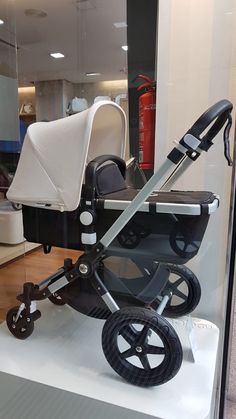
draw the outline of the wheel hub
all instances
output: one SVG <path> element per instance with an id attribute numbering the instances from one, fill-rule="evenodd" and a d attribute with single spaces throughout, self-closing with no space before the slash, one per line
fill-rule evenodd
<path id="1" fill-rule="evenodd" d="M 137 353 L 142 353 L 143 352 L 143 348 L 140 346 L 136 346 L 135 350 L 136 350 Z"/>
<path id="2" fill-rule="evenodd" d="M 86 264 L 82 263 L 79 265 L 79 270 L 81 274 L 87 274 L 89 270 L 88 266 Z"/>

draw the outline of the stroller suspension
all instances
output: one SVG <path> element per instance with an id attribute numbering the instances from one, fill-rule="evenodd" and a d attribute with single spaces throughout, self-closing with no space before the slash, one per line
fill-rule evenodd
<path id="1" fill-rule="evenodd" d="M 145 387 L 162 384 L 171 379 L 178 371 L 182 362 L 182 347 L 176 332 L 168 321 L 161 315 L 173 295 L 169 289 L 163 294 L 161 302 L 159 300 L 157 310 L 146 304 L 138 306 L 139 302 L 136 300 L 137 306 L 122 307 L 120 308 L 104 284 L 97 269 L 88 277 L 88 266 L 81 257 L 74 265 L 71 259 L 65 259 L 64 266 L 55 273 L 37 285 L 29 282 L 24 284 L 23 293 L 17 297 L 22 305 L 12 308 L 7 314 L 7 325 L 12 334 L 19 339 L 26 339 L 33 333 L 35 321 L 41 317 L 41 313 L 36 307 L 36 302 L 40 300 L 49 299 L 56 305 L 66 304 L 60 296 L 60 290 L 67 287 L 73 282 L 80 279 L 90 281 L 97 294 L 102 298 L 110 313 L 107 317 L 102 333 L 102 345 L 104 354 L 111 367 L 122 377 L 133 384 Z"/>

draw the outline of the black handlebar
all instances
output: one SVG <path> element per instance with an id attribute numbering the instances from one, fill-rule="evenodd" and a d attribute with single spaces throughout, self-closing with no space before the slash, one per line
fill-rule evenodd
<path id="1" fill-rule="evenodd" d="M 210 126 L 213 121 L 215 121 L 209 130 L 202 139 L 203 140 L 211 141 L 218 133 L 223 126 L 227 119 L 233 108 L 232 103 L 227 100 L 221 100 L 204 112 L 193 125 L 188 132 L 196 137 L 200 137 L 201 134 Z"/>
<path id="2" fill-rule="evenodd" d="M 185 141 L 185 136 L 188 134 L 192 136 L 199 141 L 198 147 L 203 150 L 207 151 L 213 145 L 212 141 L 222 128 L 227 120 L 228 122 L 224 131 L 224 153 L 229 165 L 232 165 L 232 161 L 229 152 L 229 133 L 232 123 L 232 119 L 231 114 L 233 107 L 232 103 L 227 100 L 221 100 L 214 105 L 210 107 L 207 111 L 203 113 L 193 125 L 187 132 L 184 137 L 180 140 L 180 144 L 181 144 L 188 148 L 192 148 Z"/>

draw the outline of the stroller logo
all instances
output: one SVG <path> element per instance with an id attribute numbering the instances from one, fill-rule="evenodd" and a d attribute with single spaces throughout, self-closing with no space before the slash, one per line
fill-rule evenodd
<path id="1" fill-rule="evenodd" d="M 215 327 L 214 325 L 209 322 L 201 322 L 198 320 L 191 319 L 191 323 L 193 328 L 204 329 L 214 329 Z M 172 319 L 170 320 L 169 318 L 169 321 L 172 325 L 177 327 L 180 326 L 187 328 L 188 323 L 188 319 Z"/>

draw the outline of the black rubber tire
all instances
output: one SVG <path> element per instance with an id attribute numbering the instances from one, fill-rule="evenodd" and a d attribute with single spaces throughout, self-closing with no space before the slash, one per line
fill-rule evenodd
<path id="1" fill-rule="evenodd" d="M 181 344 L 177 334 L 168 321 L 154 312 L 145 308 L 133 307 L 125 307 L 111 314 L 104 325 L 102 333 L 102 345 L 105 357 L 112 368 L 122 377 L 127 381 L 134 385 L 145 387 L 155 386 L 163 384 L 173 378 L 177 373 L 181 367 L 183 355 Z M 156 348 L 160 351 L 157 355 L 164 357 L 159 365 L 152 367 L 147 359 L 148 348 Z M 132 355 L 124 356 L 127 350 L 121 353 L 118 344 L 118 338 L 120 335 L 131 345 L 129 350 L 136 352 Z M 163 347 L 148 345 L 148 336 L 151 330 L 156 333 L 163 343 Z M 139 358 L 143 367 L 139 367 L 126 360 L 133 355 Z M 145 342 L 142 347 L 142 354 L 138 352 L 137 342 L 142 338 L 143 331 L 145 334 Z M 143 330 L 137 331 L 131 324 L 139 324 L 144 326 Z M 139 357 L 145 357 L 145 364 L 143 366 L 144 360 Z"/>
<path id="2" fill-rule="evenodd" d="M 66 304 L 62 298 L 58 295 L 56 293 L 51 295 L 48 298 L 53 304 L 58 306 L 62 306 Z"/>
<path id="3" fill-rule="evenodd" d="M 147 238 L 150 233 L 150 231 L 143 228 L 143 226 L 133 222 L 132 224 L 127 226 L 121 231 L 117 237 L 118 241 L 122 247 L 124 247 L 129 249 L 133 249 L 137 247 L 140 243 L 141 239 Z"/>
<path id="4" fill-rule="evenodd" d="M 131 228 L 129 228 L 127 227 L 122 230 L 117 237 L 117 239 L 120 245 L 125 248 L 129 249 L 133 249 L 137 247 L 139 245 L 141 238 L 141 236 Z"/>
<path id="5" fill-rule="evenodd" d="M 177 275 L 176 281 L 172 282 L 169 280 L 166 286 L 162 292 L 161 297 L 156 299 L 151 305 L 152 308 L 156 310 L 159 305 L 163 295 L 167 294 L 172 291 L 172 296 L 168 302 L 162 314 L 167 317 L 173 318 L 177 318 L 188 314 L 192 312 L 197 306 L 200 300 L 201 296 L 201 287 L 199 282 L 196 276 L 190 269 L 185 266 L 181 265 L 168 264 L 171 273 Z M 178 296 L 184 301 L 174 305 L 173 300 L 175 296 Z M 185 283 L 186 289 L 186 294 L 182 291 L 178 289 L 181 284 Z"/>
<path id="6" fill-rule="evenodd" d="M 9 331 L 17 338 L 23 340 L 27 338 L 33 333 L 34 329 L 34 323 L 32 320 L 28 323 L 25 315 L 25 311 L 24 309 L 20 315 L 20 319 L 24 319 L 25 316 L 25 320 L 21 326 L 21 327 L 17 326 L 17 323 L 14 323 L 14 319 L 18 312 L 19 307 L 17 306 L 11 309 L 7 312 L 6 321 Z M 13 325 L 14 326 L 16 327 L 14 329 Z"/>
<path id="7" fill-rule="evenodd" d="M 201 244 L 197 242 L 193 239 L 189 239 L 188 235 L 185 231 L 180 229 L 179 225 L 177 224 L 174 228 L 170 235 L 170 244 L 174 252 L 180 257 L 188 260 L 194 257 L 198 252 L 200 245 Z"/>

